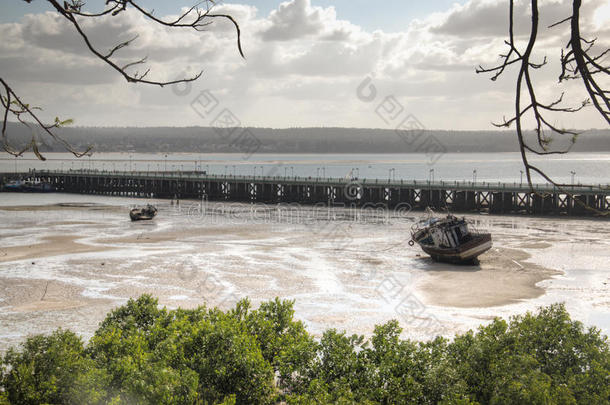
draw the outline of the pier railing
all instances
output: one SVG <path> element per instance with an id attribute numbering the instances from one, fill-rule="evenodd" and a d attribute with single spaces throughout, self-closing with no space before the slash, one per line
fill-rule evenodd
<path id="1" fill-rule="evenodd" d="M 559 187 L 549 184 L 535 184 L 532 189 L 527 184 L 477 181 L 445 181 L 343 178 L 288 176 L 249 176 L 226 174 L 212 174 L 196 171 L 114 171 L 85 169 L 75 170 L 32 171 L 13 175 L 25 179 L 48 182 L 59 192 L 159 198 L 200 199 L 223 201 L 318 204 L 381 205 L 392 208 L 404 203 L 415 209 L 434 208 L 447 208 L 454 211 L 484 211 L 496 213 L 515 213 L 585 215 L 593 213 L 607 213 L 610 209 L 610 185 L 594 185 L 572 184 Z"/>
<path id="2" fill-rule="evenodd" d="M 532 190 L 527 183 L 509 182 L 463 181 L 443 181 L 392 179 L 377 179 L 333 177 L 293 176 L 269 176 L 218 174 L 208 174 L 204 172 L 190 171 L 124 171 L 85 169 L 73 169 L 69 170 L 31 170 L 27 175 L 35 174 L 42 177 L 50 175 L 85 176 L 114 176 L 128 178 L 155 179 L 165 179 L 199 181 L 227 181 L 250 182 L 281 182 L 293 184 L 300 184 L 307 183 L 325 185 L 346 184 L 351 183 L 356 184 L 381 187 L 405 187 L 435 189 L 442 189 L 453 188 L 463 190 L 502 191 L 513 191 L 521 193 L 531 192 Z M 584 193 L 610 192 L 610 184 L 565 184 L 560 187 L 550 184 L 538 184 L 533 184 L 533 191 L 544 193 L 558 192 L 562 190 L 575 194 Z"/>

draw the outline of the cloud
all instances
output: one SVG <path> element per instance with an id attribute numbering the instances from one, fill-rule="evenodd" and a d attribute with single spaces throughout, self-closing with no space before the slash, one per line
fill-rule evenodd
<path id="1" fill-rule="evenodd" d="M 430 32 L 438 34 L 456 36 L 462 38 L 473 38 L 506 37 L 508 32 L 509 1 L 503 0 L 471 0 L 462 5 L 456 3 L 448 12 L 435 14 L 429 21 L 431 23 Z M 539 2 L 539 32 L 542 37 L 556 35 L 562 28 L 567 29 L 568 25 L 548 31 L 547 27 L 570 16 L 572 11 L 572 0 L 544 0 Z M 515 0 L 513 14 L 515 32 L 517 36 L 529 35 L 531 23 L 531 4 L 529 0 Z M 607 1 L 600 1 L 593 5 L 583 6 L 581 10 L 581 20 L 585 28 L 594 22 L 594 13 Z"/>
<path id="2" fill-rule="evenodd" d="M 325 10 L 319 7 L 312 7 L 309 0 L 294 0 L 281 3 L 278 9 L 271 12 L 269 19 L 271 24 L 269 28 L 261 32 L 261 37 L 267 41 L 286 41 L 318 34 L 324 29 L 324 19 L 328 18 L 326 14 L 335 12 L 332 8 Z"/>
<path id="3" fill-rule="evenodd" d="M 497 83 L 473 72 L 477 65 L 493 66 L 505 48 L 508 9 L 506 0 L 472 0 L 412 22 L 401 32 L 367 31 L 349 21 L 339 19 L 333 7 L 313 6 L 310 0 L 290 0 L 282 3 L 268 15 L 259 15 L 256 7 L 240 4 L 219 5 L 213 12 L 233 15 L 240 24 L 246 60 L 237 53 L 235 29 L 229 21 L 218 19 L 203 32 L 162 27 L 133 12 L 122 13 L 115 17 L 86 20 L 83 25 L 97 47 L 105 51 L 119 42 L 138 35 L 133 44 L 117 53 L 116 62 L 124 64 L 147 55 L 151 79 L 170 80 L 204 71 L 203 76 L 186 96 L 176 96 L 171 89 L 127 84 L 120 75 L 91 54 L 69 23 L 51 12 L 27 15 L 18 22 L 0 25 L 0 69 L 2 76 L 15 83 L 26 99 L 74 118 L 82 125 L 208 125 L 189 105 L 201 89 L 211 89 L 223 106 L 232 110 L 244 125 L 267 126 L 383 126 L 372 104 L 364 104 L 355 97 L 355 90 L 365 76 L 373 76 L 381 98 L 391 94 L 401 100 L 428 128 L 490 128 L 489 123 L 511 113 L 515 77 L 508 71 Z M 552 65 L 535 74 L 543 96 L 551 98 L 563 90 L 555 86 L 560 47 L 566 43 L 565 27 L 549 30 L 542 23 L 536 57 L 547 56 Z M 601 12 L 610 0 L 583 5 L 583 29 L 588 34 L 606 33 L 609 18 Z M 541 12 L 545 24 L 564 18 L 569 12 L 569 0 L 541 0 Z M 516 21 L 526 33 L 529 22 L 526 1 L 519 0 L 516 7 Z"/>
<path id="4" fill-rule="evenodd" d="M 431 33 L 442 34 L 463 37 L 472 37 L 505 36 L 507 32 L 507 16 L 508 12 L 507 1 L 476 0 L 468 2 L 463 5 L 455 4 L 451 10 L 438 17 L 439 24 L 430 28 Z M 525 7 L 519 7 L 523 2 L 517 2 L 515 17 L 515 21 L 520 22 L 527 21 Z"/>

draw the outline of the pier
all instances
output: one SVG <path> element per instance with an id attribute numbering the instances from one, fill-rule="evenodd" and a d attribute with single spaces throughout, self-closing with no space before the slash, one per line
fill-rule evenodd
<path id="1" fill-rule="evenodd" d="M 259 203 L 296 203 L 309 205 L 322 204 L 339 206 L 384 207 L 391 209 L 401 206 L 422 209 L 429 207 L 436 209 L 448 209 L 453 212 L 487 212 L 495 214 L 563 215 L 576 216 L 595 215 L 593 211 L 586 209 L 584 204 L 602 213 L 610 212 L 610 185 L 571 185 L 562 190 L 550 185 L 535 185 L 533 192 L 526 184 L 454 181 L 437 181 L 325 178 L 289 176 L 240 176 L 207 174 L 203 172 L 130 172 L 87 170 L 70 170 L 66 171 L 31 171 L 27 173 L 0 173 L 0 182 L 16 179 L 38 182 L 46 182 L 52 185 L 57 192 L 147 198 L 176 199 L 188 199 Z"/>

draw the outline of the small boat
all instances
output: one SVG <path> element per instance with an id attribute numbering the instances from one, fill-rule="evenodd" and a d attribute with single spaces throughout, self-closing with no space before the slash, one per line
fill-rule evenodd
<path id="1" fill-rule="evenodd" d="M 478 256 L 490 249 L 492 246 L 492 241 L 491 234 L 485 233 L 471 232 L 465 218 L 458 218 L 450 214 L 444 218 L 440 218 L 430 215 L 426 218 L 415 224 L 412 229 L 412 239 L 408 242 L 411 247 L 417 242 L 421 248 L 435 260 L 445 262 L 460 264 L 474 263 Z"/>
<path id="2" fill-rule="evenodd" d="M 56 190 L 53 185 L 47 182 L 37 181 L 26 181 L 16 180 L 6 183 L 3 187 L 3 191 L 16 192 L 52 192 Z"/>
<path id="3" fill-rule="evenodd" d="M 21 180 L 13 180 L 15 181 L 10 181 L 4 184 L 2 189 L 4 190 L 2 191 L 13 192 L 18 192 L 22 191 L 23 183 Z"/>
<path id="4" fill-rule="evenodd" d="M 157 213 L 157 208 L 149 204 L 144 207 L 135 208 L 130 211 L 130 217 L 132 221 L 147 220 L 151 220 L 155 217 Z"/>

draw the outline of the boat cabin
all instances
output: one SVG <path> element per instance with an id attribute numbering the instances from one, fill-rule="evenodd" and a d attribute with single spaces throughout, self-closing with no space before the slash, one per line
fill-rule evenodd
<path id="1" fill-rule="evenodd" d="M 437 218 L 432 219 L 426 224 L 427 234 L 424 238 L 419 240 L 420 243 L 440 248 L 457 248 L 462 244 L 466 242 L 470 239 L 470 234 L 467 223 L 464 219 L 459 220 L 458 218 L 453 217 L 441 220 Z"/>

